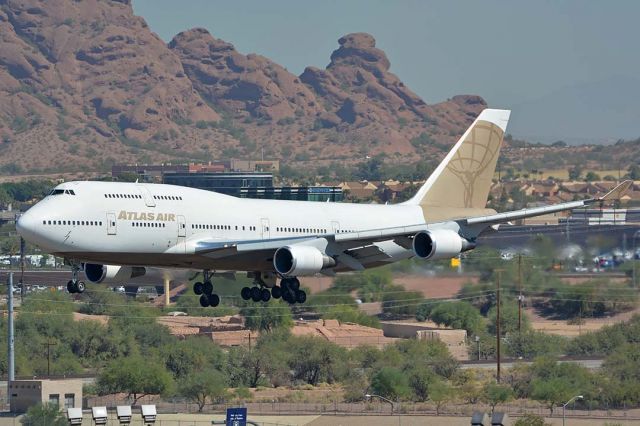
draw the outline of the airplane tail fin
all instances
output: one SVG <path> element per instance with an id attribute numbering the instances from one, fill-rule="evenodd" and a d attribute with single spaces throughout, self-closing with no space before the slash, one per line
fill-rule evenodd
<path id="1" fill-rule="evenodd" d="M 486 205 L 502 142 L 510 114 L 510 110 L 484 109 L 414 196 L 406 204 L 421 205 L 427 222 L 443 218 L 451 218 L 464 217 L 486 211 Z"/>

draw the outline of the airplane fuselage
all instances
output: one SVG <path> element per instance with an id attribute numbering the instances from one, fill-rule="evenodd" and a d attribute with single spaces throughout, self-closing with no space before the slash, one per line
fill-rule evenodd
<path id="1" fill-rule="evenodd" d="M 273 270 L 272 259 L 256 254 L 220 257 L 197 253 L 197 242 L 258 242 L 262 240 L 314 237 L 355 231 L 424 223 L 423 212 L 419 206 L 407 205 L 385 205 L 269 200 L 243 199 L 192 188 L 160 184 L 99 182 L 80 181 L 60 184 L 43 200 L 26 212 L 20 220 L 21 235 L 48 252 L 78 261 L 122 265 L 170 267 L 219 270 L 268 271 Z M 413 252 L 390 241 L 376 243 L 385 256 L 373 256 L 363 262 L 364 267 L 376 266 L 383 263 L 411 257 Z"/>

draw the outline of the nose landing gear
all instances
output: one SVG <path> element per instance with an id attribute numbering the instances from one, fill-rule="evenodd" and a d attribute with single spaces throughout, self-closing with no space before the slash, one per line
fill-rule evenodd
<path id="1" fill-rule="evenodd" d="M 67 291 L 71 294 L 79 293 L 83 293 L 86 287 L 84 282 L 78 280 L 78 273 L 81 267 L 73 263 L 72 268 L 72 278 L 67 284 Z"/>

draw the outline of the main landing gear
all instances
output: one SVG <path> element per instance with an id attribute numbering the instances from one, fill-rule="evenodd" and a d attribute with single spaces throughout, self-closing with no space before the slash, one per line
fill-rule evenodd
<path id="1" fill-rule="evenodd" d="M 203 271 L 204 282 L 195 282 L 193 289 L 195 294 L 200 296 L 199 302 L 202 307 L 214 307 L 218 306 L 220 302 L 220 298 L 217 294 L 213 293 L 213 284 L 211 280 L 211 276 L 208 270 Z"/>
<path id="2" fill-rule="evenodd" d="M 67 284 L 67 291 L 71 294 L 79 293 L 83 293 L 86 287 L 84 282 L 78 280 L 78 273 L 81 267 L 73 263 L 72 268 L 72 278 Z"/>
<path id="3" fill-rule="evenodd" d="M 301 304 L 306 301 L 306 292 L 300 289 L 300 283 L 298 279 L 294 277 L 289 278 L 282 278 L 280 282 L 280 286 L 273 286 L 270 291 L 268 288 L 256 286 L 252 287 L 244 287 L 241 291 L 241 296 L 243 300 L 251 300 L 255 302 L 267 302 L 272 298 L 277 299 L 281 298 L 290 304 L 300 303 Z"/>

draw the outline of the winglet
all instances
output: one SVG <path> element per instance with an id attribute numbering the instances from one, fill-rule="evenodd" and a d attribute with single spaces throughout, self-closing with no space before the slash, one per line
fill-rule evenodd
<path id="1" fill-rule="evenodd" d="M 625 180 L 603 196 L 597 199 L 599 201 L 603 201 L 618 200 L 629 190 L 633 183 L 633 180 Z"/>

